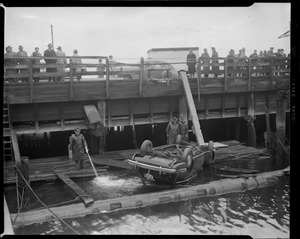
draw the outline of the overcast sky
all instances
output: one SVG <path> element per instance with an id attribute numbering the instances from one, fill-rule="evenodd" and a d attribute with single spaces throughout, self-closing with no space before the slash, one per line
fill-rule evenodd
<path id="1" fill-rule="evenodd" d="M 237 52 L 242 46 L 246 48 L 247 57 L 255 50 L 267 50 L 272 46 L 276 49 L 283 48 L 286 54 L 290 52 L 290 37 L 278 39 L 279 36 L 290 29 L 290 3 L 256 3 L 250 7 L 136 7 L 46 7 L 6 8 L 5 23 L 5 46 L 11 45 L 14 51 L 18 52 L 18 46 L 22 44 L 29 55 L 33 52 L 35 45 L 39 47 L 42 54 L 51 40 L 51 25 L 53 25 L 55 51 L 57 46 L 61 46 L 67 55 L 72 55 L 73 49 L 78 49 L 80 55 L 107 56 L 111 54 L 118 60 L 129 58 L 147 57 L 147 51 L 152 48 L 185 47 L 199 47 L 201 55 L 203 48 L 207 48 L 210 55 L 212 46 L 216 47 L 220 57 L 226 56 L 231 48 Z"/>

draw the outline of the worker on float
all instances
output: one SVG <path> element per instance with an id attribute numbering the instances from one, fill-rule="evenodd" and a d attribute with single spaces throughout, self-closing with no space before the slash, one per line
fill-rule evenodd
<path id="1" fill-rule="evenodd" d="M 166 129 L 167 141 L 169 145 L 171 144 L 175 144 L 176 142 L 177 136 L 179 133 L 179 126 L 177 121 L 179 120 L 175 117 L 173 117 L 171 123 L 170 121 Z"/>
<path id="2" fill-rule="evenodd" d="M 69 139 L 70 147 L 70 148 L 72 152 L 72 157 L 76 164 L 77 168 L 77 170 L 83 169 L 84 168 L 83 164 L 85 159 L 86 159 L 86 154 L 84 153 L 88 153 L 88 150 L 87 143 L 84 136 L 79 132 L 82 131 L 78 128 L 77 128 L 74 130 L 75 134 L 72 134 Z"/>

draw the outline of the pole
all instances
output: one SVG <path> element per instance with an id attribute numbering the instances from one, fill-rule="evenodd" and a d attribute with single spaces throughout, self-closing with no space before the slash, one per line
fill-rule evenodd
<path id="1" fill-rule="evenodd" d="M 51 40 L 53 49 L 55 49 L 54 46 L 53 33 L 53 25 L 51 25 Z"/>
<path id="2" fill-rule="evenodd" d="M 93 163 L 91 158 L 88 152 L 87 154 L 93 169 L 96 176 L 97 178 L 98 176 L 98 175 Z"/>

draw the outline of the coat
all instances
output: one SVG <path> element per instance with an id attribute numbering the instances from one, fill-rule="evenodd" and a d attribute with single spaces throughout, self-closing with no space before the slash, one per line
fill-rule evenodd
<path id="1" fill-rule="evenodd" d="M 73 158 L 76 161 L 84 160 L 85 158 L 85 148 L 87 148 L 87 143 L 83 135 L 82 134 L 76 135 L 77 134 L 72 134 L 69 139 L 70 149 L 72 150 Z"/>

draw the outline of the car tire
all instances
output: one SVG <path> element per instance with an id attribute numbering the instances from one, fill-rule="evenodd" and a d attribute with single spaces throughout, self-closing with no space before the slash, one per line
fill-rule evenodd
<path id="1" fill-rule="evenodd" d="M 152 150 L 153 146 L 152 142 L 149 140 L 145 140 L 142 144 L 140 150 L 140 155 L 143 156 L 144 156 Z"/>
<path id="2" fill-rule="evenodd" d="M 186 162 L 186 167 L 188 172 L 192 172 L 191 171 L 193 167 L 193 152 L 191 148 L 186 148 L 183 153 L 182 160 L 182 162 Z"/>

